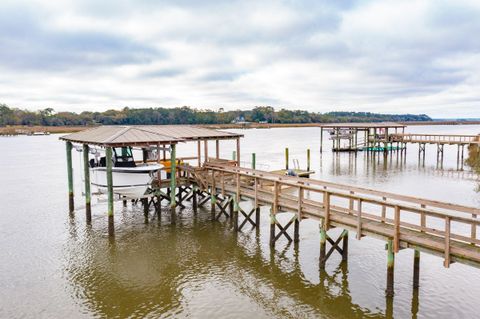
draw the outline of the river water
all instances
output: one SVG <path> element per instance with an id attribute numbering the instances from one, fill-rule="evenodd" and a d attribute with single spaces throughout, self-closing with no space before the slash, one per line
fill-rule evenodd
<path id="1" fill-rule="evenodd" d="M 402 250 L 396 255 L 395 274 L 395 296 L 392 304 L 385 298 L 386 262 L 385 242 L 369 238 L 358 241 L 350 236 L 348 264 L 340 263 L 340 256 L 334 253 L 328 261 L 325 273 L 319 271 L 319 234 L 317 222 L 306 220 L 300 224 L 300 242 L 298 246 L 288 245 L 284 239 L 279 240 L 273 252 L 268 245 L 269 224 L 267 207 L 262 209 L 260 231 L 247 229 L 237 234 L 231 230 L 229 221 L 212 222 L 209 210 L 201 210 L 195 217 L 189 207 L 179 212 L 174 225 L 166 208 L 160 218 L 151 212 L 147 221 L 140 206 L 123 208 L 121 203 L 115 203 L 115 238 L 108 238 L 107 231 L 106 202 L 96 202 L 93 207 L 93 220 L 91 226 L 86 226 L 80 171 L 79 153 L 74 152 L 75 186 L 77 211 L 72 217 L 68 213 L 65 155 L 65 146 L 55 135 L 29 137 L 25 136 L 0 138 L 0 203 L 0 318 L 160 317 L 219 318 L 380 318 L 393 316 L 399 318 L 475 318 L 480 312 L 480 270 L 460 264 L 452 264 L 450 269 L 444 269 L 440 258 L 422 254 L 420 269 L 420 288 L 417 295 L 412 289 L 413 250 Z M 324 152 L 319 156 L 319 128 L 284 128 L 274 129 L 243 130 L 241 161 L 247 166 L 252 152 L 257 154 L 257 168 L 273 170 L 284 166 L 284 147 L 290 147 L 290 158 L 299 160 L 301 167 L 306 165 L 306 149 L 311 148 L 314 178 L 474 206 L 480 206 L 480 194 L 476 192 L 478 183 L 470 174 L 457 171 L 456 146 L 446 146 L 443 168 L 436 166 L 436 147 L 427 146 L 425 164 L 418 162 L 418 146 L 409 146 L 406 161 L 398 160 L 395 153 L 385 161 L 382 157 L 369 162 L 363 153 L 353 156 L 346 153 L 335 155 L 329 150 L 330 143 L 325 135 Z M 479 134 L 480 126 L 420 126 L 407 128 L 407 132 Z M 234 143 L 222 142 L 221 156 L 231 158 Z M 195 145 L 179 146 L 180 155 L 190 155 Z"/>

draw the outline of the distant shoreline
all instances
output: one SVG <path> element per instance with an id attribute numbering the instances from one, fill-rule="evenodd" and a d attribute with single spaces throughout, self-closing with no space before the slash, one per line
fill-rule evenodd
<path id="1" fill-rule="evenodd" d="M 24 135 L 35 132 L 47 132 L 52 134 L 71 133 L 80 131 L 96 126 L 20 126 L 12 126 L 0 127 L 0 135 Z M 257 129 L 280 128 L 307 127 L 320 127 L 323 125 L 327 125 L 332 123 L 233 123 L 229 124 L 192 124 L 196 126 L 214 129 Z M 443 125 L 480 125 L 480 120 L 478 121 L 421 121 L 399 122 L 397 123 L 409 126 L 420 126 Z"/>

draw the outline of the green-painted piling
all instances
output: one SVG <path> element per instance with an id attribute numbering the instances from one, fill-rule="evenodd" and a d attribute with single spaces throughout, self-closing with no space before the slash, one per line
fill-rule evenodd
<path id="1" fill-rule="evenodd" d="M 232 160 L 235 161 L 236 159 L 236 151 L 232 151 Z"/>
<path id="2" fill-rule="evenodd" d="M 85 190 L 86 212 L 86 219 L 87 223 L 91 223 L 91 196 L 89 166 L 89 147 L 86 143 L 83 146 L 83 155 L 85 184 Z"/>
<path id="3" fill-rule="evenodd" d="M 112 159 L 112 148 L 107 146 L 106 151 L 106 160 L 107 178 L 108 200 L 108 222 L 109 234 L 111 237 L 114 233 L 114 219 L 113 196 L 113 185 L 112 168 L 113 164 Z"/>
<path id="4" fill-rule="evenodd" d="M 171 190 L 170 195 L 170 204 L 171 208 L 175 208 L 176 206 L 176 145 L 172 143 L 171 148 L 171 175 L 170 186 Z"/>
<path id="5" fill-rule="evenodd" d="M 256 154 L 254 153 L 252 153 L 252 169 L 256 169 Z"/>
<path id="6" fill-rule="evenodd" d="M 69 211 L 71 214 L 74 210 L 74 199 L 73 178 L 72 157 L 72 143 L 70 142 L 66 142 L 66 149 L 67 165 L 68 185 L 69 206 Z"/>

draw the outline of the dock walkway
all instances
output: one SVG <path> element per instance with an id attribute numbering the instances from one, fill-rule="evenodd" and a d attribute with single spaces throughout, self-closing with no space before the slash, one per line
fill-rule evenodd
<path id="1" fill-rule="evenodd" d="M 260 213 L 260 206 L 271 206 L 270 243 L 273 247 L 279 239 L 284 237 L 289 241 L 299 241 L 299 221 L 306 219 L 320 220 L 320 236 L 321 248 L 320 266 L 324 267 L 329 256 L 337 250 L 345 260 L 348 252 L 348 231 L 354 231 L 358 240 L 366 236 L 386 241 L 387 245 L 389 265 L 387 272 L 391 274 L 392 279 L 387 279 L 387 294 L 393 294 L 393 262 L 395 253 L 402 249 L 410 248 L 415 250 L 416 262 L 418 267 L 420 251 L 443 258 L 445 267 L 449 267 L 451 263 L 457 262 L 480 268 L 480 241 L 477 237 L 477 229 L 480 223 L 480 209 L 443 202 L 306 178 L 279 175 L 274 173 L 216 163 L 205 163 L 202 168 L 196 168 L 190 174 L 187 167 L 179 168 L 187 171 L 187 175 L 203 198 L 209 198 L 212 203 L 212 212 L 220 210 L 217 220 L 222 214 L 233 219 L 235 229 L 240 230 L 247 222 L 258 228 L 259 217 L 253 219 L 251 215 Z M 344 230 L 338 239 L 329 238 L 328 230 L 336 227 Z M 277 217 L 282 213 L 293 213 L 293 216 L 286 225 L 282 225 Z M 252 201 L 253 210 L 245 212 L 240 205 L 242 200 Z M 290 225 L 294 225 L 293 238 L 288 232 Z M 413 284 L 418 286 L 418 273 Z M 327 242 L 331 244 L 328 252 L 326 248 Z M 243 216 L 243 222 L 239 222 L 239 216 Z M 230 205 L 231 212 L 226 211 Z"/>

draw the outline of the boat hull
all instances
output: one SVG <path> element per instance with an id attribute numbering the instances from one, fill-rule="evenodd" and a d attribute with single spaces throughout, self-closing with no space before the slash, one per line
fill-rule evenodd
<path id="1" fill-rule="evenodd" d="M 131 198 L 133 199 L 142 197 L 150 186 L 155 174 L 163 166 L 159 165 L 148 165 L 150 166 L 131 167 L 133 168 L 116 167 L 112 168 L 113 192 L 123 197 Z M 91 169 L 91 175 L 92 185 L 97 186 L 99 193 L 107 193 L 108 190 L 107 185 L 107 171 L 105 167 L 96 167 Z"/>

